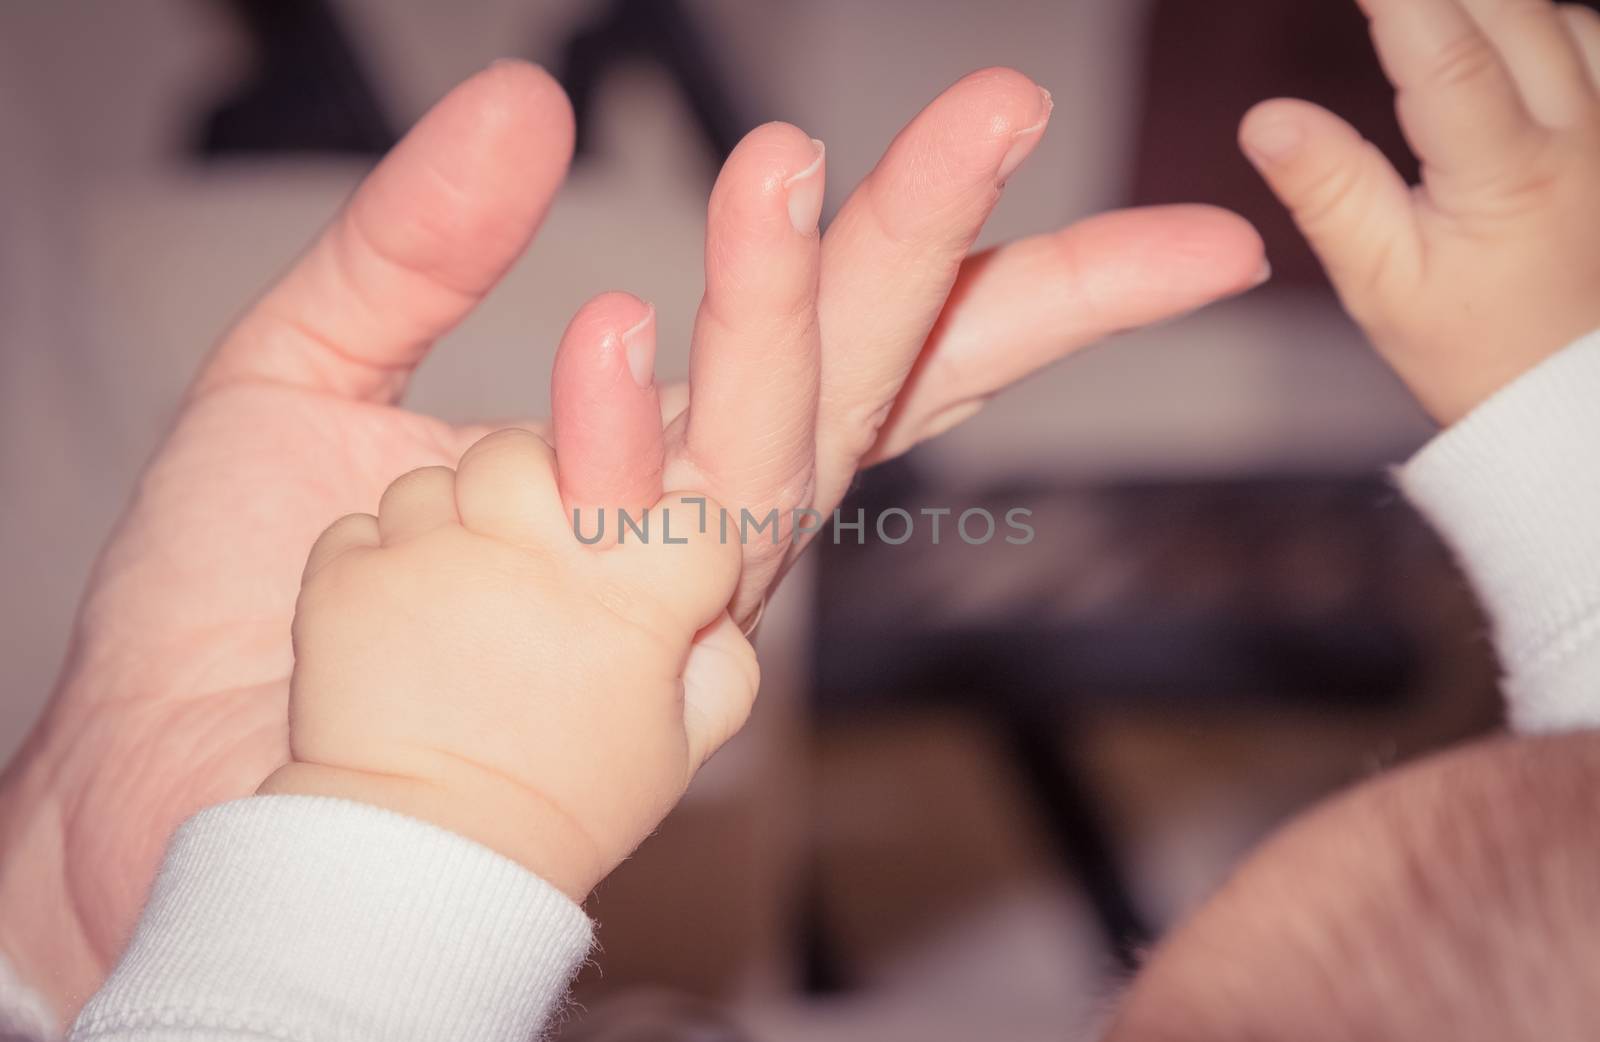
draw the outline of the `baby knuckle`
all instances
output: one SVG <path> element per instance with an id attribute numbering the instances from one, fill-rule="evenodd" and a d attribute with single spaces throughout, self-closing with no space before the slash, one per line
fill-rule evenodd
<path id="1" fill-rule="evenodd" d="M 311 557 L 315 557 L 320 553 L 335 549 L 371 527 L 375 521 L 371 514 L 353 513 L 342 516 L 331 524 L 321 533 L 313 546 Z"/>
<path id="2" fill-rule="evenodd" d="M 350 605 L 372 600 L 373 578 L 368 563 L 372 555 L 382 552 L 377 548 L 368 546 L 347 549 L 325 563 L 305 579 L 297 599 L 295 623 L 299 627 L 303 616 L 317 616 L 327 612 L 329 618 L 336 618 Z"/>
<path id="3" fill-rule="evenodd" d="M 463 469 L 470 462 L 475 464 L 494 459 L 504 454 L 517 454 L 548 451 L 548 446 L 538 434 L 522 428 L 504 428 L 486 435 L 468 448 L 462 459 Z"/>
<path id="4" fill-rule="evenodd" d="M 1428 80 L 1433 86 L 1446 89 L 1470 85 L 1487 77 L 1496 71 L 1500 60 L 1497 53 L 1482 34 L 1475 31 L 1463 35 L 1441 46 L 1432 57 L 1427 75 Z"/>
<path id="5" fill-rule="evenodd" d="M 1364 183 L 1360 165 L 1355 163 L 1335 164 L 1322 171 L 1308 184 L 1296 213 L 1298 223 L 1310 234 L 1314 235 L 1324 228 L 1341 222 L 1361 195 Z"/>
<path id="6" fill-rule="evenodd" d="M 416 486 L 424 486 L 437 480 L 441 477 L 453 477 L 453 472 L 451 468 L 440 465 L 436 465 L 417 468 L 407 472 L 394 480 L 389 487 L 390 491 L 411 489 Z"/>

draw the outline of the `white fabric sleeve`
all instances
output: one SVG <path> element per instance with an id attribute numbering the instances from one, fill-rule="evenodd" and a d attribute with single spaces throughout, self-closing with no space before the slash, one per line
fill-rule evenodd
<path id="1" fill-rule="evenodd" d="M 55 1042 L 60 1036 L 55 1015 L 43 998 L 26 986 L 4 957 L 0 955 L 0 1042 Z"/>
<path id="2" fill-rule="evenodd" d="M 359 803 L 310 796 L 259 796 L 215 807 L 190 819 L 175 835 L 129 948 L 107 982 L 82 1011 L 70 1038 L 84 1042 L 236 1042 L 265 1039 L 299 1042 L 527 1041 L 556 1015 L 592 941 L 592 925 L 578 905 L 519 865 L 475 843 L 420 821 Z"/>
<path id="3" fill-rule="evenodd" d="M 1533 368 L 1424 447 L 1398 474 L 1402 489 L 1456 552 L 1490 619 L 1500 659 L 1511 724 L 1523 733 L 1600 727 L 1600 334 L 1599 330 Z"/>

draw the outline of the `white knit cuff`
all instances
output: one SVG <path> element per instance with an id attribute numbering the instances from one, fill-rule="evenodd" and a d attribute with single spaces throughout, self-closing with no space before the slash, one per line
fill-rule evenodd
<path id="1" fill-rule="evenodd" d="M 420 821 L 354 802 L 311 796 L 260 796 L 205 810 L 178 829 L 128 951 L 106 985 L 83 1010 L 71 1038 L 156 1039 L 246 1035 L 301 1040 L 525 1042 L 558 1008 L 593 939 L 591 924 L 577 904 L 515 863 L 477 844 Z"/>
<path id="2" fill-rule="evenodd" d="M 4 957 L 0 955 L 0 1042 L 49 1042 L 60 1037 L 56 1017 L 44 999 L 25 985 Z"/>
<path id="3" fill-rule="evenodd" d="M 1456 552 L 1491 618 L 1503 668 L 1512 723 L 1525 732 L 1600 726 L 1600 545 L 1600 334 L 1599 330 L 1553 356 L 1478 406 L 1468 417 L 1435 438 L 1398 472 L 1403 490 Z"/>

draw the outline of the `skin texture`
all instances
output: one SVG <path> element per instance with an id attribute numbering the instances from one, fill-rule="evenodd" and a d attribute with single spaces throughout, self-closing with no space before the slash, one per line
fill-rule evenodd
<path id="1" fill-rule="evenodd" d="M 1594 972 L 1600 941 L 1592 926 L 1600 912 L 1600 833 L 1593 828 L 1594 793 L 1600 784 L 1600 736 L 1581 734 L 1493 741 L 1439 755 L 1358 786 L 1276 832 L 1153 956 L 1130 990 L 1106 1037 L 1109 1042 L 1498 1042 L 1509 1038 L 1577 1042 L 1594 1037 Z"/>
<path id="2" fill-rule="evenodd" d="M 1342 119 L 1305 101 L 1266 101 L 1246 116 L 1240 131 L 1242 147 L 1295 217 L 1324 263 L 1346 307 L 1425 408 L 1443 425 L 1455 422 L 1498 389 L 1600 323 L 1600 112 L 1600 17 L 1585 8 L 1559 7 L 1544 0 L 1362 0 L 1384 68 L 1395 87 L 1402 127 L 1423 165 L 1422 184 L 1409 189 L 1389 163 Z"/>
<path id="3" fill-rule="evenodd" d="M 291 763 L 273 772 L 260 791 L 351 797 L 429 820 L 511 857 L 579 901 L 662 821 L 702 764 L 747 718 L 759 681 L 754 649 L 725 612 L 741 567 L 739 547 L 717 537 L 716 504 L 668 496 L 650 505 L 648 542 L 616 530 L 589 546 L 574 537 L 558 486 L 554 450 L 535 433 L 510 428 L 488 436 L 467 451 L 456 469 L 429 466 L 400 477 L 384 492 L 377 515 L 350 514 L 325 531 L 310 552 L 294 621 L 295 664 L 289 704 Z"/>
<path id="4" fill-rule="evenodd" d="M 498 63 L 448 94 L 371 175 L 322 238 L 226 335 L 196 380 L 95 569 L 51 706 L 0 786 L 0 950 L 69 1017 L 102 980 L 130 930 L 172 828 L 200 807 L 247 794 L 288 757 L 286 710 L 291 669 L 290 624 L 304 553 L 332 517 L 372 510 L 393 477 L 422 466 L 450 466 L 491 428 L 454 426 L 396 407 L 409 375 L 436 339 L 465 316 L 528 245 L 567 168 L 573 127 L 566 100 L 546 73 L 522 63 Z M 958 82 L 911 122 L 820 243 L 795 229 L 784 184 L 815 158 L 807 136 L 779 126 L 756 131 L 719 183 L 708 230 L 707 306 L 735 335 L 704 321 L 693 346 L 696 401 L 729 402 L 716 374 L 769 346 L 739 336 L 788 331 L 783 365 L 818 369 L 814 460 L 802 418 L 758 410 L 730 444 L 696 436 L 684 388 L 642 393 L 623 366 L 642 305 L 620 294 L 603 297 L 562 343 L 554 392 L 555 441 L 576 438 L 586 402 L 601 402 L 632 442 L 614 453 L 563 453 L 562 492 L 599 503 L 635 500 L 659 449 L 665 484 L 756 507 L 803 498 L 808 474 L 820 505 L 848 485 L 857 455 L 887 442 L 903 449 L 939 426 L 928 419 L 1117 329 L 1169 317 L 1255 285 L 1262 269 L 1260 238 L 1236 216 L 1200 206 L 1109 216 L 962 263 L 1000 189 L 998 172 L 1019 131 L 1038 121 L 1043 95 L 1020 73 L 991 69 Z M 813 277 L 823 331 L 813 336 L 795 316 L 746 310 L 745 244 L 788 252 L 782 281 L 747 288 L 761 301 L 805 301 Z M 733 605 L 744 621 L 785 563 L 767 548 L 745 561 Z M 895 373 L 925 371 L 896 399 Z M 1020 284 L 1002 285 L 978 272 L 1011 271 Z M 986 359 L 981 378 L 962 364 L 980 350 Z M 776 400 L 772 387 L 750 386 L 751 399 Z"/>

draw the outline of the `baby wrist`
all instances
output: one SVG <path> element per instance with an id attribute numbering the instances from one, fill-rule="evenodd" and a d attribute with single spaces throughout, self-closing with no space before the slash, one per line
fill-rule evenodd
<path id="1" fill-rule="evenodd" d="M 382 808 L 441 827 L 508 857 L 581 905 L 608 870 L 597 847 L 580 825 L 553 803 L 513 782 L 467 766 L 442 778 L 408 777 L 305 762 L 292 762 L 277 769 L 257 788 L 258 795 L 312 795 L 338 798 Z"/>

